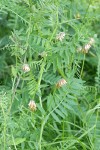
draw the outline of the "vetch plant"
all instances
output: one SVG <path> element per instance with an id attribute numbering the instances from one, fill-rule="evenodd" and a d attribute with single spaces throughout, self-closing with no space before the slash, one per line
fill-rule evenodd
<path id="1" fill-rule="evenodd" d="M 0 63 L 1 61 L 0 70 L 0 145 L 0 149 L 5 150 L 11 149 L 20 150 L 73 150 L 80 149 L 87 150 L 99 150 L 100 136 L 99 132 L 100 128 L 99 124 L 100 120 L 99 108 L 100 108 L 100 67 L 100 62 L 99 21 L 100 23 L 99 14 L 99 1 L 83 0 L 85 1 L 73 0 L 69 1 L 63 0 L 38 0 L 27 0 L 22 1 L 20 0 L 16 1 L 2 0 L 0 2 Z"/>

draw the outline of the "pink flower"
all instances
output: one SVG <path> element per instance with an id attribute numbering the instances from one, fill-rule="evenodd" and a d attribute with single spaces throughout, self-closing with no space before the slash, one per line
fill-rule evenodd
<path id="1" fill-rule="evenodd" d="M 31 99 L 28 105 L 30 109 L 30 110 L 35 111 L 36 109 L 36 103 L 32 100 Z"/>
<path id="2" fill-rule="evenodd" d="M 67 83 L 65 79 L 61 78 L 63 79 L 60 79 L 56 85 L 58 88 L 59 88 L 66 84 Z"/>

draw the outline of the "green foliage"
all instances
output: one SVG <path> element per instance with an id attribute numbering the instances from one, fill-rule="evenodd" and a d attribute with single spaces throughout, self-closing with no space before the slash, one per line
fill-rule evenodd
<path id="1" fill-rule="evenodd" d="M 23 0 L 0 0 L 0 76 L 0 149 L 5 150 L 81 150 L 99 150 L 100 136 L 100 115 L 99 111 L 100 107 L 100 52 L 99 48 L 100 46 L 99 42 L 100 36 L 99 26 L 100 22 L 99 9 L 99 0 L 67 0 Z M 86 48 L 90 46 L 90 49 Z M 91 42 L 91 37 L 92 39 L 92 45 Z"/>

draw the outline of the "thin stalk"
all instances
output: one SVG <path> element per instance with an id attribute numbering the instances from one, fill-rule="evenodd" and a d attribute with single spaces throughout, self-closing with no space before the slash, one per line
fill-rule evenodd
<path id="1" fill-rule="evenodd" d="M 18 77 L 15 88 L 14 87 L 13 91 L 12 102 L 14 100 L 15 94 L 20 81 L 20 77 Z"/>
<path id="2" fill-rule="evenodd" d="M 16 77 L 14 79 L 14 80 L 12 88 L 12 96 L 9 108 L 8 109 L 8 114 L 9 116 L 10 112 L 14 98 L 15 98 L 17 88 L 20 82 L 20 77 L 17 77 L 19 78 Z M 17 78 L 17 79 L 16 84 L 15 86 L 15 81 L 16 79 Z"/>
<path id="3" fill-rule="evenodd" d="M 38 90 L 40 93 L 40 86 L 42 78 L 42 77 L 44 70 L 46 60 L 46 56 L 43 61 L 41 66 L 40 73 L 38 81 L 34 94 L 35 95 Z M 42 107 L 42 103 L 41 98 L 39 98 L 40 102 L 40 106 Z"/>
<path id="4" fill-rule="evenodd" d="M 45 120 L 44 118 L 41 124 L 40 136 L 39 141 L 39 150 L 41 150 L 41 144 L 43 131 L 45 124 Z"/>
<path id="5" fill-rule="evenodd" d="M 58 14 L 58 9 L 57 7 L 57 12 L 56 16 L 57 20 L 55 21 L 57 21 L 56 26 L 55 28 L 49 41 L 50 43 L 52 41 L 53 37 L 55 34 L 57 30 L 59 21 Z"/>
<path id="6" fill-rule="evenodd" d="M 25 44 L 26 49 L 24 59 L 24 63 L 26 63 L 27 52 L 29 45 L 29 40 L 32 29 L 31 28 L 31 16 L 29 22 L 29 27 L 27 31 L 28 32 L 27 35 L 26 46 Z"/>
<path id="7" fill-rule="evenodd" d="M 45 57 L 43 62 L 41 66 L 40 74 L 37 86 L 36 91 L 39 90 L 40 92 L 40 86 L 42 78 L 42 77 L 44 70 L 46 59 L 46 57 Z M 43 120 L 42 119 L 41 126 L 40 134 L 39 143 L 39 150 L 41 150 L 41 144 L 43 131 L 45 123 L 45 119 L 43 114 L 42 116 Z M 40 106 L 43 107 L 42 103 L 41 96 L 39 96 Z"/>
<path id="8" fill-rule="evenodd" d="M 6 117 L 3 106 L 1 105 L 2 112 L 4 117 L 4 126 L 3 130 L 4 128 L 3 132 L 4 130 L 3 137 L 3 146 L 4 150 L 6 150 L 6 144 L 7 146 L 6 141 L 6 130 L 7 126 L 6 123 L 7 125 L 6 121 Z"/>
<path id="9" fill-rule="evenodd" d="M 83 64 L 82 62 L 82 67 L 81 71 L 80 76 L 82 79 L 83 72 L 85 61 L 85 57 L 86 55 L 84 53 Z"/>
<path id="10" fill-rule="evenodd" d="M 62 127 L 62 142 L 64 140 L 65 134 L 64 135 L 65 131 L 64 133 L 65 127 L 64 119 L 63 118 Z M 63 145 L 64 147 L 64 142 Z"/>

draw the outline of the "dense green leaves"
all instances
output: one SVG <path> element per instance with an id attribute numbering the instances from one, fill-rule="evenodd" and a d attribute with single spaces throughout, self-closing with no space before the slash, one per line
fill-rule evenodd
<path id="1" fill-rule="evenodd" d="M 99 1 L 97 0 L 92 1 L 82 0 L 81 1 L 77 0 L 22 0 L 0 0 L 0 149 L 6 150 L 10 149 L 21 150 L 73 150 L 83 149 L 84 150 L 98 150 L 100 141 L 100 128 L 99 124 L 100 120 L 100 116 L 99 112 L 100 106 L 100 53 L 99 46 L 100 48 L 99 40 L 100 36 L 99 27 L 100 22 L 99 9 Z"/>

